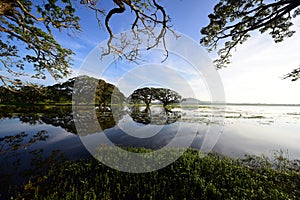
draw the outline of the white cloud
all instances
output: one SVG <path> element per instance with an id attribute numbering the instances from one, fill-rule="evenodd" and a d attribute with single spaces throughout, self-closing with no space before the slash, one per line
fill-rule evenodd
<path id="1" fill-rule="evenodd" d="M 299 82 L 291 82 L 288 80 L 282 80 L 281 77 L 295 68 L 299 67 L 300 63 L 300 20 L 298 19 L 295 23 L 294 29 L 297 31 L 293 37 L 287 38 L 282 42 L 276 44 L 268 34 L 256 34 L 244 44 L 238 47 L 237 51 L 233 53 L 232 62 L 228 68 L 219 70 L 225 89 L 226 98 L 228 102 L 240 102 L 263 103 L 300 103 L 300 86 Z"/>

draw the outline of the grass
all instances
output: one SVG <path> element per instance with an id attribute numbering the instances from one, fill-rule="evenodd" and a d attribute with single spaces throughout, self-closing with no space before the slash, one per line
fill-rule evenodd
<path id="1" fill-rule="evenodd" d="M 284 157 L 281 151 L 274 159 L 267 158 L 263 156 L 246 156 L 245 158 L 236 160 L 217 154 L 210 154 L 204 157 L 199 156 L 199 151 L 195 150 L 189 149 L 176 161 L 170 165 L 162 169 L 148 173 L 142 173 L 138 174 L 121 172 L 110 168 L 94 160 L 67 161 L 61 165 L 53 165 L 48 173 L 29 181 L 10 195 L 14 199 L 239 199 L 299 199 L 300 195 L 300 184 L 299 161 L 291 161 Z M 141 148 L 129 148 L 134 152 L 148 152 L 148 150 Z"/>

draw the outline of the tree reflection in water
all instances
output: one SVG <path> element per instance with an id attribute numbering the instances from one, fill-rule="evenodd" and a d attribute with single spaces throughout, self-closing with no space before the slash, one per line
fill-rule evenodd
<path id="1" fill-rule="evenodd" d="M 65 160 L 63 153 L 59 150 L 53 150 L 50 154 L 44 151 L 44 149 L 39 147 L 38 143 L 48 140 L 49 136 L 48 132 L 46 130 L 42 130 L 35 133 L 26 132 L 22 132 L 15 134 L 5 136 L 0 138 L 0 191 L 1 193 L 0 198 L 4 198 L 9 197 L 9 190 L 12 190 L 16 188 L 25 181 L 32 179 L 46 172 L 52 164 L 57 164 Z"/>
<path id="2" fill-rule="evenodd" d="M 96 116 L 91 115 L 88 108 L 83 106 L 80 109 L 80 116 L 75 117 L 77 119 L 84 131 L 76 129 L 73 116 L 74 114 L 78 114 L 78 112 L 72 110 L 72 106 L 13 106 L 0 106 L 0 119 L 19 119 L 23 123 L 27 123 L 31 125 L 41 124 L 43 123 L 57 127 L 61 127 L 68 132 L 76 134 L 79 132 L 85 132 L 86 134 L 90 134 L 114 127 L 122 117 L 126 114 L 123 106 L 114 106 L 113 111 L 109 110 L 102 110 L 96 109 Z M 98 129 L 100 124 L 101 130 Z"/>
<path id="3" fill-rule="evenodd" d="M 23 132 L 10 136 L 1 137 L 0 140 L 0 155 L 2 155 L 20 150 L 21 149 L 26 149 L 31 145 L 39 141 L 45 141 L 47 140 L 49 136 L 47 131 L 43 130 L 42 130 L 31 136 L 30 137 L 27 133 Z"/>
<path id="4" fill-rule="evenodd" d="M 72 113 L 72 106 L 44 106 L 0 106 L 0 118 L 13 119 L 19 119 L 23 123 L 28 123 L 31 125 L 41 124 L 43 123 L 55 126 L 56 127 L 61 127 L 67 131 L 72 133 L 76 133 L 75 125 L 74 125 Z"/>
<path id="5" fill-rule="evenodd" d="M 180 119 L 181 117 L 181 111 L 173 111 L 168 109 L 164 107 L 147 107 L 133 106 L 128 110 L 130 110 L 129 114 L 130 116 L 135 122 L 143 124 L 161 125 L 165 125 L 174 123 Z"/>
<path id="6" fill-rule="evenodd" d="M 80 125 L 81 126 L 76 126 L 77 133 L 79 133 L 81 137 L 82 136 L 104 131 L 104 130 L 112 128 L 116 126 L 126 113 L 123 106 L 114 106 L 113 105 L 111 109 L 96 109 L 95 112 L 90 109 L 95 109 L 92 107 L 85 107 L 81 106 L 83 107 L 76 107 L 76 109 L 74 109 L 73 115 L 75 116 L 73 120 L 76 120 L 76 125 Z"/>

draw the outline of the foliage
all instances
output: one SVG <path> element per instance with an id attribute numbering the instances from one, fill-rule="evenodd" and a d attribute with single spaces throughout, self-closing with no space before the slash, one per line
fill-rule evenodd
<path id="1" fill-rule="evenodd" d="M 124 103 L 125 99 L 125 97 L 119 89 L 115 86 L 102 80 L 98 80 L 100 81 L 98 82 L 95 94 L 95 98 L 96 104 L 100 105 L 102 107 L 106 107 L 111 104 L 116 104 L 121 105 Z"/>
<path id="2" fill-rule="evenodd" d="M 141 102 L 145 103 L 148 108 L 150 104 L 153 101 L 158 100 L 162 103 L 164 107 L 168 105 L 173 103 L 177 103 L 181 101 L 181 96 L 176 92 L 170 89 L 164 88 L 152 88 L 144 87 L 146 88 L 141 88 L 136 90 L 128 97 L 128 101 L 131 103 L 137 104 Z"/>
<path id="3" fill-rule="evenodd" d="M 236 160 L 216 154 L 210 154 L 202 158 L 197 150 L 188 149 L 179 159 L 172 164 L 162 169 L 148 173 L 135 174 L 122 172 L 109 168 L 95 160 L 68 161 L 62 165 L 52 167 L 47 174 L 38 178 L 34 179 L 23 185 L 22 190 L 16 190 L 10 195 L 17 199 L 56 199 L 60 198 L 67 199 L 296 199 L 300 196 L 299 189 L 300 185 L 299 162 L 293 161 L 289 161 L 282 164 L 280 170 L 272 166 L 278 166 L 277 162 L 271 163 L 271 161 L 263 157 L 253 157 L 249 156 L 243 159 Z M 139 148 L 128 148 L 133 152 L 149 152 L 150 150 Z M 279 155 L 275 160 L 283 160 Z M 174 151 L 170 148 L 170 152 Z"/>
<path id="4" fill-rule="evenodd" d="M 300 77 L 300 66 L 299 68 L 295 69 L 291 72 L 285 75 L 283 78 L 284 79 L 290 78 L 292 81 L 295 81 L 299 79 Z"/>
<path id="5" fill-rule="evenodd" d="M 129 102 L 134 103 L 136 104 L 141 102 L 145 103 L 148 108 L 150 104 L 153 99 L 153 88 L 150 88 L 146 87 L 144 88 L 136 89 L 129 97 Z"/>
<path id="6" fill-rule="evenodd" d="M 176 92 L 172 90 L 165 88 L 155 88 L 154 91 L 154 98 L 162 102 L 164 106 L 165 106 L 172 103 L 177 103 L 181 101 L 181 96 Z"/>
<path id="7" fill-rule="evenodd" d="M 121 104 L 125 101 L 125 97 L 120 91 L 117 87 L 100 79 L 96 79 L 88 76 L 80 76 L 75 79 L 74 78 L 72 85 L 73 83 L 73 92 L 72 94 L 75 105 L 79 104 L 77 103 L 92 104 L 104 109 L 108 107 L 113 103 L 117 104 Z M 90 100 L 86 98 L 90 96 L 90 94 L 94 94 L 94 99 Z M 74 86 L 75 82 L 76 80 L 76 86 L 75 84 Z"/>
<path id="8" fill-rule="evenodd" d="M 70 73 L 69 67 L 71 59 L 72 51 L 69 49 L 63 47 L 55 40 L 53 33 L 53 29 L 57 29 L 61 31 L 67 29 L 74 31 L 79 30 L 79 17 L 75 16 L 75 10 L 71 2 L 67 0 L 62 0 L 58 2 L 57 0 L 50 0 L 42 4 L 34 3 L 29 0 L 17 0 L 13 1 L 7 0 L 2 0 L 0 8 L 0 19 L 1 23 L 0 28 L 1 35 L 0 36 L 0 61 L 2 65 L 0 69 L 2 72 L 0 79 L 4 85 L 11 83 L 17 85 L 22 82 L 18 79 L 13 79 L 3 74 L 6 72 L 11 76 L 16 77 L 27 74 L 23 73 L 30 64 L 36 72 L 32 77 L 46 79 L 46 71 L 56 79 L 64 77 Z M 21 42 L 21 46 L 17 44 Z"/>
<path id="9" fill-rule="evenodd" d="M 45 79 L 48 73 L 56 80 L 65 77 L 70 74 L 70 67 L 72 63 L 73 50 L 61 46 L 55 38 L 56 32 L 66 30 L 68 35 L 73 35 L 80 30 L 80 18 L 76 14 L 76 10 L 78 6 L 73 5 L 72 0 L 49 0 L 43 1 L 21 0 L 2 0 L 0 7 L 0 73 L 0 82 L 7 87 L 23 85 L 23 83 L 18 77 L 30 76 L 24 72 L 34 70 L 35 73 L 31 78 Z M 112 0 L 115 6 L 106 12 L 101 4 L 104 1 L 92 0 L 80 0 L 80 6 L 95 12 L 95 18 L 101 28 L 105 26 L 106 30 L 110 36 L 107 46 L 107 50 L 103 52 L 103 56 L 113 52 L 120 57 L 125 57 L 130 60 L 135 60 L 138 56 L 138 44 L 131 45 L 133 41 L 139 41 L 139 34 L 146 34 L 153 42 L 149 44 L 149 48 L 152 48 L 160 42 L 165 42 L 164 37 L 169 27 L 168 23 L 169 19 L 163 7 L 158 4 L 155 0 Z M 128 42 L 127 40 L 120 44 L 112 44 L 114 34 L 110 27 L 110 21 L 113 16 L 122 13 L 128 8 L 134 13 L 134 17 L 131 29 L 134 33 L 134 38 Z M 130 45 L 133 49 L 129 52 L 124 52 L 125 45 Z M 155 34 L 153 30 L 156 27 L 162 28 L 160 34 Z"/>
<path id="10" fill-rule="evenodd" d="M 7 88 L 0 86 L 0 103 L 18 103 L 27 104 L 50 103 L 72 103 L 72 95 L 77 92 L 74 87 L 75 78 L 71 78 L 65 82 L 52 85 L 52 86 L 41 87 L 37 87 L 23 86 L 16 90 L 12 91 Z M 82 88 L 86 88 L 87 92 L 92 92 L 88 89 L 90 84 L 97 83 L 96 91 L 91 91 L 95 93 L 95 102 L 86 102 L 83 98 L 82 102 L 94 104 L 104 107 L 108 107 L 112 102 L 121 103 L 125 100 L 125 96 L 121 93 L 117 87 L 111 84 L 105 82 L 104 80 L 92 78 L 87 76 L 76 77 L 78 82 L 82 87 Z M 84 95 L 81 96 L 84 98 Z"/>
<path id="11" fill-rule="evenodd" d="M 250 32 L 257 30 L 262 33 L 267 32 L 271 35 L 275 42 L 281 42 L 284 38 L 293 36 L 292 35 L 296 32 L 289 29 L 293 24 L 291 20 L 300 14 L 300 0 L 280 0 L 276 1 L 256 0 L 244 0 L 240 1 L 230 0 L 220 0 L 215 6 L 212 14 L 208 15 L 210 22 L 208 26 L 202 28 L 201 33 L 204 35 L 200 42 L 207 47 L 209 51 L 216 50 L 218 45 L 219 44 L 224 41 L 224 46 L 218 50 L 219 58 L 214 61 L 218 69 L 224 67 L 230 63 L 231 52 L 235 49 L 237 45 L 245 42 L 250 36 Z M 295 81 L 299 75 L 299 69 L 296 70 L 286 75 L 286 78 L 291 78 Z"/>

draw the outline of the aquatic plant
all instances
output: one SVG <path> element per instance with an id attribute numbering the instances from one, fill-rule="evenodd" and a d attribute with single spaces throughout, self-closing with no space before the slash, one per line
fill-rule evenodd
<path id="1" fill-rule="evenodd" d="M 278 154 L 279 157 L 272 159 L 262 156 L 247 156 L 242 159 L 234 159 L 217 154 L 212 153 L 204 157 L 199 156 L 199 151 L 188 149 L 180 158 L 170 165 L 162 169 L 148 173 L 142 173 L 138 174 L 121 172 L 110 168 L 102 164 L 96 160 L 88 160 L 68 161 L 58 166 L 53 166 L 46 175 L 34 179 L 23 185 L 21 189 L 15 191 L 9 195 L 16 199 L 127 199 L 297 199 L 300 195 L 300 186 L 299 161 L 288 161 L 288 158 L 281 157 L 285 154 Z M 133 152 L 147 152 L 147 149 L 129 148 Z"/>

